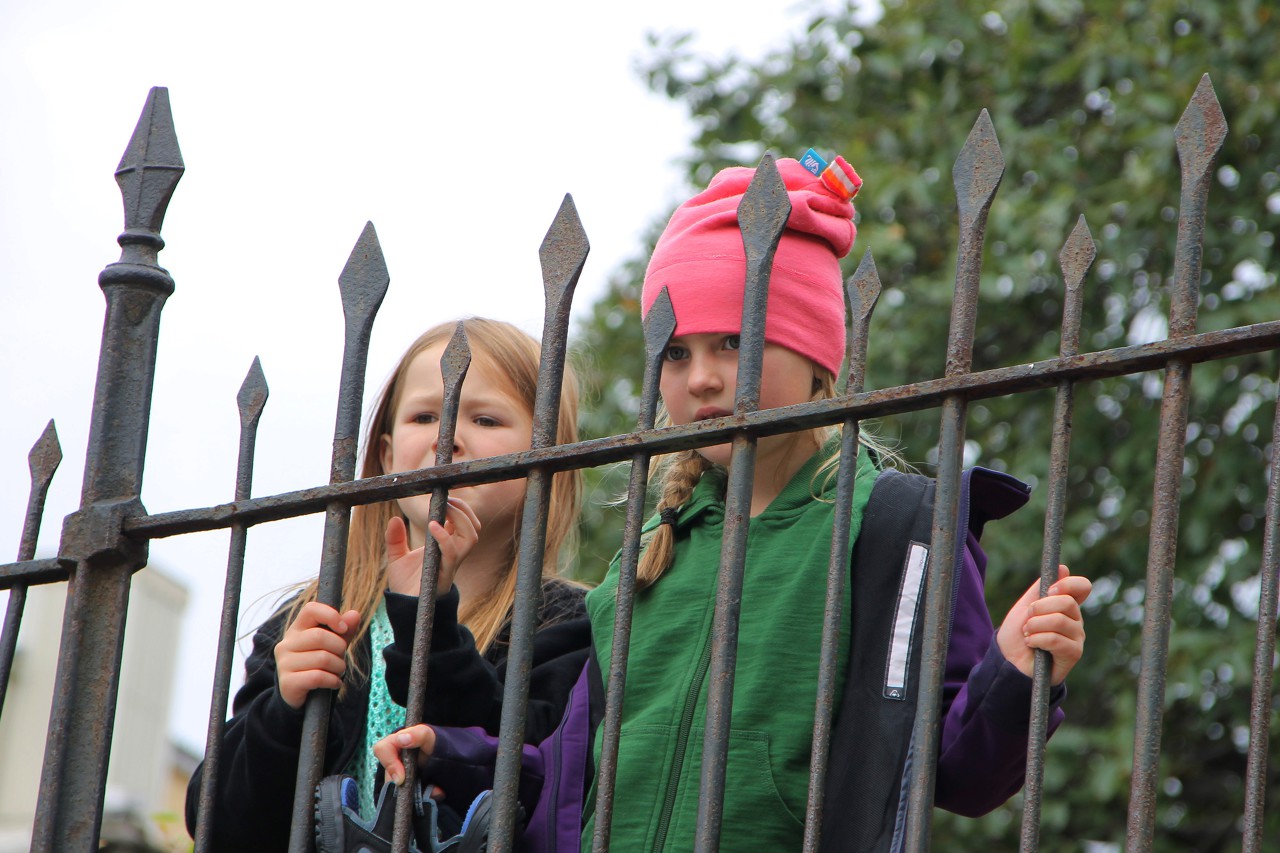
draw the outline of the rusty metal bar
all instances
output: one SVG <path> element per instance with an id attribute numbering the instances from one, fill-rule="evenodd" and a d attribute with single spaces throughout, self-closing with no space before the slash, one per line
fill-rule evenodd
<path id="1" fill-rule="evenodd" d="M 512 615 L 511 644 L 506 665 L 500 739 L 495 778 L 493 822 L 488 850 L 498 853 L 513 850 L 518 786 L 532 658 L 532 640 L 541 603 L 542 570 L 553 470 L 535 467 L 528 475 L 520 533 L 515 602 Z M 544 328 L 533 421 L 532 449 L 550 448 L 556 442 L 571 300 L 589 251 L 589 244 L 571 196 L 567 194 L 539 249 L 545 296 Z"/>
<path id="2" fill-rule="evenodd" d="M 339 278 L 345 321 L 345 337 L 331 462 L 330 483 L 348 482 L 354 478 L 367 358 L 372 324 L 389 285 L 389 273 L 372 223 L 368 222 L 357 241 Z M 321 778 L 333 690 L 317 689 L 308 694 L 305 709 L 288 853 L 309 853 L 312 844 L 313 792 Z M 325 507 L 325 527 L 316 600 L 339 609 L 341 605 L 349 525 L 349 505 L 334 501 Z"/>
<path id="3" fill-rule="evenodd" d="M 838 657 L 844 591 L 850 572 L 850 524 L 858 459 L 860 423 L 855 419 L 848 419 L 842 427 L 840 458 L 836 487 L 833 530 L 822 633 L 803 850 L 807 853 L 816 853 L 821 839 L 821 828 L 838 673 Z M 846 282 L 846 294 L 853 322 L 847 346 L 848 373 L 845 395 L 857 393 L 863 389 L 870 318 L 881 291 L 881 285 L 872 255 L 868 249 L 853 276 Z"/>
<path id="4" fill-rule="evenodd" d="M 920 685 L 912 739 L 911 773 L 906 826 L 906 851 L 922 853 L 928 849 L 941 721 L 941 691 L 949 639 L 954 571 L 952 556 L 956 549 L 961 469 L 968 398 L 959 394 L 946 397 L 942 404 L 935 511 L 932 523 L 929 580 L 927 585 Z M 948 339 L 945 374 L 949 377 L 967 374 L 971 366 L 985 226 L 990 205 L 1003 175 L 1005 163 L 990 116 L 983 109 L 957 159 L 953 172 L 959 212 L 956 284 Z"/>
<path id="5" fill-rule="evenodd" d="M 0 590 L 14 588 L 20 586 L 32 586 L 67 581 L 76 565 L 74 560 L 61 557 L 55 557 L 4 565 L 0 565 Z"/>
<path id="6" fill-rule="evenodd" d="M 38 540 L 46 497 L 53 476 L 63 457 L 54 422 L 51 420 L 28 454 L 31 482 L 27 507 L 18 553 L 18 561 L 32 560 Z M 2 715 L 16 650 L 18 633 L 20 629 L 27 595 L 27 584 L 15 585 L 10 591 L 3 631 L 0 635 L 0 715 Z"/>
<path id="7" fill-rule="evenodd" d="M 1040 596 L 1047 596 L 1049 588 L 1057 581 L 1066 503 L 1067 482 L 1074 407 L 1074 383 L 1065 379 L 1058 386 L 1055 402 L 1041 568 Z M 1038 849 L 1043 788 L 1044 762 L 1049 714 L 1049 698 L 1052 657 L 1048 651 L 1038 650 L 1035 655 L 1021 839 L 1022 853 L 1033 853 Z M 1096 257 L 1096 248 L 1082 214 L 1059 255 L 1065 288 L 1060 354 L 1064 358 L 1078 354 L 1082 308 L 1083 279 Z"/>
<path id="8" fill-rule="evenodd" d="M 406 727 L 422 722 L 427 682 L 427 663 L 429 658 L 441 558 L 440 546 L 428 530 L 426 535 L 414 634 L 405 722 Z M 471 362 L 471 353 L 464 323 L 460 322 L 444 351 L 440 363 L 443 390 L 435 465 L 446 465 L 452 461 L 461 389 Z M 412 837 L 411 821 L 414 797 L 400 795 L 397 799 L 392 842 L 392 853 L 407 853 Z M 402 790 L 408 792 L 416 791 L 417 748 L 401 750 L 401 759 L 405 772 Z M 430 520 L 444 525 L 447 509 L 448 487 L 438 487 L 432 490 Z"/>
<path id="9" fill-rule="evenodd" d="M 760 437 L 801 429 L 838 424 L 851 417 L 864 420 L 938 408 L 947 396 L 962 395 L 971 402 L 1052 387 L 1064 380 L 1080 382 L 1161 369 L 1175 358 L 1192 364 L 1280 349 L 1280 320 L 1191 336 L 999 368 L 869 391 L 854 395 L 641 432 L 431 468 L 294 491 L 211 507 L 126 516 L 123 529 L 134 538 L 152 539 L 225 528 L 240 521 L 251 525 L 316 513 L 335 501 L 353 506 L 421 494 L 441 484 L 452 488 L 507 479 L 539 468 L 561 471 L 629 460 L 639 450 L 651 456 L 728 442 L 736 432 L 747 432 Z M 28 563 L 0 564 L 0 590 L 22 578 Z"/>
<path id="10" fill-rule="evenodd" d="M 1159 756 L 1169 643 L 1170 618 L 1190 388 L 1191 363 L 1176 359 L 1166 368 L 1157 451 L 1139 681 L 1137 695 L 1134 755 L 1126 849 L 1130 853 L 1151 850 L 1154 837 Z M 1195 332 L 1200 283 L 1205 213 L 1213 163 L 1226 135 L 1227 125 L 1207 74 L 1201 80 L 1174 132 L 1181 168 L 1182 185 L 1169 324 L 1169 338 L 1188 336 Z"/>
<path id="11" fill-rule="evenodd" d="M 605 853 L 609 847 L 619 745 L 641 535 L 643 525 L 650 461 L 649 455 L 642 451 L 633 455 L 627 494 L 627 511 L 619 563 L 619 576 L 605 713 L 602 725 L 602 746 L 597 761 L 599 767 L 592 853 Z M 655 425 L 659 391 L 659 381 L 667 345 L 678 323 L 667 291 L 664 287 L 651 306 L 644 323 L 646 357 L 637 427 L 640 432 L 651 430 Z"/>
<path id="12" fill-rule="evenodd" d="M 215 666 L 214 683 L 208 721 L 205 755 L 202 772 L 195 837 L 195 853 L 205 853 L 212 842 L 212 821 L 228 702 L 241 596 L 248 527 L 240 523 L 232 525 Z M 255 357 L 237 395 L 240 429 L 235 492 L 236 501 L 251 497 L 257 430 L 269 393 L 259 359 Z"/>
<path id="13" fill-rule="evenodd" d="M 755 467 L 756 436 L 739 432 L 733 436 L 725 500 L 725 516 L 711 639 L 711 658 L 707 686 L 706 715 L 695 844 L 697 853 L 714 853 L 719 847 L 737 652 L 738 631 Z M 791 211 L 790 199 L 771 155 L 764 155 L 737 210 L 747 261 L 734 410 L 739 417 L 758 409 L 765 338 L 766 305 L 773 259 Z"/>
<path id="14" fill-rule="evenodd" d="M 175 282 L 156 260 L 164 244 L 160 231 L 171 195 L 184 170 L 165 89 L 153 87 L 116 174 L 125 208 L 125 230 L 118 238 L 122 257 L 104 269 L 98 279 L 107 303 L 87 450 L 80 509 L 65 519 L 60 554 L 76 563 L 71 573 L 32 846 L 38 853 L 88 853 L 97 849 L 118 686 L 125 618 L 132 574 L 147 562 L 147 545 L 122 534 L 122 518 L 143 512 L 140 497 L 161 309 Z"/>
<path id="15" fill-rule="evenodd" d="M 1243 853 L 1263 853 L 1263 832 L 1267 782 L 1268 752 L 1273 696 L 1273 675 L 1276 646 L 1277 608 L 1280 603 L 1280 454 L 1275 443 L 1280 434 L 1280 405 L 1277 405 L 1272 434 L 1272 457 L 1269 475 L 1266 523 L 1261 563 L 1259 569 L 1260 585 L 1250 719 L 1250 729 L 1245 779 L 1245 804 L 1243 828 Z"/>

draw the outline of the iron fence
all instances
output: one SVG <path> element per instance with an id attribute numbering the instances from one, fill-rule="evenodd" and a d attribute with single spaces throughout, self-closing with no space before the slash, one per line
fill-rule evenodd
<path id="1" fill-rule="evenodd" d="M 863 389 L 868 326 L 881 286 L 869 251 L 847 284 L 853 319 L 847 388 L 835 399 L 757 412 L 769 270 L 790 206 L 769 156 L 740 207 L 747 273 L 737 398 L 733 415 L 687 425 L 655 429 L 658 371 L 675 322 L 670 303 L 660 298 L 646 321 L 643 389 L 636 432 L 560 446 L 554 434 L 573 291 L 589 250 L 586 235 L 568 196 L 541 245 L 546 309 L 532 448 L 506 456 L 454 464 L 445 440 L 435 468 L 354 480 L 364 369 L 373 319 L 389 283 L 387 268 L 371 223 L 362 232 L 340 277 L 346 334 L 329 485 L 252 498 L 255 434 L 267 397 L 267 384 L 255 359 L 238 397 L 242 425 L 235 501 L 223 505 L 151 514 L 139 501 L 161 309 L 175 282 L 157 263 L 162 220 L 183 168 L 165 89 L 153 89 L 117 173 L 126 209 L 121 258 L 99 276 L 107 304 L 80 509 L 66 519 L 57 558 L 33 559 L 44 496 L 61 456 L 52 422 L 31 452 L 32 491 L 17 561 L 0 567 L 0 587 L 11 591 L 0 647 L 0 711 L 29 586 L 66 581 L 68 593 L 32 850 L 89 852 L 98 846 L 130 577 L 146 564 L 148 540 L 226 527 L 232 531 L 200 810 L 209 816 L 228 697 L 247 532 L 257 524 L 317 512 L 326 515 L 318 599 L 339 604 L 351 506 L 432 492 L 437 508 L 450 488 L 522 477 L 527 479 L 496 781 L 493 851 L 512 849 L 521 750 L 551 477 L 557 471 L 625 461 L 631 469 L 599 777 L 593 850 L 607 851 L 632 609 L 649 461 L 658 454 L 728 442 L 732 445 L 698 814 L 697 850 L 716 850 L 719 837 L 751 483 L 756 441 L 765 436 L 836 424 L 842 429 L 836 512 L 849 512 L 860 421 L 916 411 L 938 409 L 942 418 L 932 552 L 954 552 L 967 407 L 975 400 L 1056 388 L 1041 572 L 1041 592 L 1056 580 L 1069 460 L 1074 386 L 1081 382 L 1154 370 L 1164 371 L 1160 439 L 1156 454 L 1127 850 L 1152 849 L 1179 507 L 1192 364 L 1280 348 L 1280 320 L 1206 333 L 1196 332 L 1204 223 L 1212 166 L 1228 128 L 1207 75 L 1175 128 L 1182 183 L 1169 332 L 1165 341 L 1080 353 L 1082 284 L 1097 251 L 1082 216 L 1059 254 L 1066 290 L 1058 358 L 982 371 L 971 370 L 978 288 L 988 211 L 1005 166 L 991 120 L 982 112 L 953 170 L 959 210 L 958 265 L 943 377 L 884 389 Z M 952 565 L 938 559 L 927 588 L 923 671 L 914 734 L 906 850 L 928 850 L 949 611 Z M 1266 517 L 1243 825 L 1243 849 L 1261 852 L 1277 602 L 1277 531 L 1280 454 L 1272 454 Z M 835 525 L 815 716 L 805 850 L 817 850 L 831 730 L 841 593 L 847 573 L 848 532 Z M 290 850 L 304 853 L 312 844 L 311 790 L 319 779 L 331 693 L 314 690 L 307 702 Z M 1040 652 L 1035 671 L 1022 835 L 1023 850 L 1038 850 L 1048 701 L 1048 655 Z M 449 398 L 441 432 L 451 429 L 469 356 L 464 337 L 456 335 L 442 362 Z M 420 605 L 410 695 L 422 695 L 434 607 Z M 434 601 L 438 549 L 427 547 L 420 601 Z M 401 797 L 394 849 L 406 850 L 409 799 Z M 210 828 L 202 817 L 195 850 L 207 849 Z M 407 710 L 410 723 L 421 716 L 420 701 Z"/>

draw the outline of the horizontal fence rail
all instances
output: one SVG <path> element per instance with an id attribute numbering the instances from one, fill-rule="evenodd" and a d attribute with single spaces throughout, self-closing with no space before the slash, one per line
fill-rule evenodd
<path id="1" fill-rule="evenodd" d="M 328 485 L 272 495 L 252 497 L 255 437 L 269 392 L 256 358 L 240 391 L 241 444 L 232 503 L 150 514 L 139 501 L 160 313 L 175 284 L 157 262 L 162 220 L 183 168 L 165 89 L 153 89 L 117 173 L 126 209 L 121 258 L 99 277 L 107 307 L 80 509 L 67 518 L 58 557 L 34 558 L 45 493 L 61 456 L 52 422 L 31 453 L 31 498 L 16 562 L 0 565 L 0 587 L 10 594 L 0 646 L 0 713 L 7 689 L 28 588 L 37 584 L 70 583 L 32 850 L 89 852 L 98 848 L 130 576 L 145 565 L 149 539 L 228 528 L 232 530 L 195 837 L 197 853 L 210 846 L 248 533 L 257 524 L 310 514 L 326 515 L 317 600 L 340 607 L 352 507 L 431 493 L 434 519 L 442 522 L 450 489 L 519 478 L 527 480 L 519 543 L 495 773 L 490 851 L 517 850 L 520 776 L 554 474 L 624 461 L 631 464 L 610 659 L 599 662 L 606 684 L 590 845 L 596 853 L 625 846 L 613 834 L 619 752 L 625 743 L 626 680 L 651 461 L 657 456 L 728 443 L 732 447 L 706 684 L 706 712 L 698 770 L 696 850 L 720 850 L 756 444 L 763 437 L 838 426 L 840 448 L 834 483 L 835 519 L 852 513 L 861 421 L 935 409 L 941 420 L 930 554 L 956 554 L 967 409 L 975 401 L 1054 389 L 1040 588 L 1043 595 L 1057 579 L 1066 503 L 1075 391 L 1079 383 L 1152 371 L 1163 372 L 1160 443 L 1157 448 L 1126 850 L 1149 851 L 1153 844 L 1191 371 L 1197 363 L 1280 350 L 1280 320 L 1210 332 L 1196 332 L 1204 228 L 1212 170 L 1227 125 L 1206 74 L 1174 131 L 1182 179 L 1168 339 L 1082 354 L 1080 346 L 1085 280 L 1098 251 L 1082 216 L 1058 255 L 1065 288 L 1059 357 L 975 372 L 972 365 L 986 218 L 1006 167 L 993 123 L 982 111 L 952 171 L 960 218 L 955 286 L 943 377 L 881 389 L 864 389 L 870 323 L 881 285 L 870 251 L 846 285 L 851 317 L 847 384 L 834 398 L 758 411 L 771 267 L 791 206 L 772 157 L 765 155 L 739 210 L 747 264 L 734 414 L 682 426 L 657 427 L 658 377 L 678 319 L 665 290 L 646 316 L 644 373 L 635 433 L 561 444 L 558 430 L 571 301 L 590 247 L 571 197 L 567 195 L 540 248 L 546 308 L 530 451 L 453 463 L 453 432 L 471 351 L 461 323 L 441 361 L 445 395 L 434 467 L 356 480 L 363 385 L 371 328 L 391 278 L 372 223 L 364 227 L 338 280 L 347 325 Z M 932 559 L 923 601 L 923 648 L 900 841 L 909 853 L 929 850 L 955 567 L 949 559 Z M 1262 851 L 1276 628 L 1280 454 L 1270 464 L 1242 834 L 1245 851 Z M 829 548 L 803 849 L 823 850 L 824 806 L 836 701 L 837 665 L 851 545 L 848 524 L 838 523 Z M 307 853 L 314 848 L 313 792 L 323 773 L 333 690 L 312 690 L 306 701 L 288 850 Z M 1022 850 L 1038 850 L 1049 708 L 1050 656 L 1036 654 L 1021 835 Z M 423 721 L 440 550 L 429 536 L 423 559 L 406 723 Z M 412 801 L 400 796 L 391 848 L 405 853 L 412 834 Z M 411 782 L 416 761 L 408 751 L 402 756 Z"/>
<path id="2" fill-rule="evenodd" d="M 1156 370 L 1179 358 L 1194 364 L 1280 349 L 1280 320 L 1194 335 L 1177 341 L 1161 341 L 981 371 L 950 379 L 936 379 L 853 394 L 845 398 L 812 402 L 618 436 L 586 440 L 537 451 L 530 451 L 283 493 L 208 507 L 123 517 L 122 528 L 131 537 L 154 539 L 227 528 L 236 523 L 253 525 L 321 512 L 331 501 L 353 506 L 421 494 L 440 486 L 457 487 L 520 477 L 537 468 L 561 471 L 628 461 L 637 451 L 657 455 L 724 443 L 740 431 L 761 437 L 840 423 L 851 417 L 862 421 L 933 409 L 949 395 L 962 395 L 971 402 L 1056 387 L 1061 381 L 1082 382 Z M 0 564 L 0 590 L 24 579 L 27 571 L 47 579 L 24 582 L 37 583 L 63 579 L 49 576 L 65 564 L 56 559 Z"/>

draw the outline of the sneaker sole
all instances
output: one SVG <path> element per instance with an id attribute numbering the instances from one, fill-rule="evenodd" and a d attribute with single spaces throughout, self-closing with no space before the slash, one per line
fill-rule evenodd
<path id="1" fill-rule="evenodd" d="M 321 780 L 314 793 L 314 812 L 317 853 L 346 853 L 344 825 L 341 796 L 341 776 L 329 776 Z"/>

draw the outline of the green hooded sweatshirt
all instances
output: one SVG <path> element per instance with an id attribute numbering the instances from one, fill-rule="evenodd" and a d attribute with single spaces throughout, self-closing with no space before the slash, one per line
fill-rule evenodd
<path id="1" fill-rule="evenodd" d="M 839 445 L 832 441 L 806 463 L 765 511 L 750 520 L 741 612 L 720 850 L 799 850 L 802 845 L 823 616 L 834 514 L 835 472 L 819 472 L 820 465 Z M 655 584 L 637 594 L 628 666 L 610 848 L 619 851 L 686 851 L 694 849 L 714 608 L 724 520 L 725 472 L 716 469 L 705 474 L 678 516 L 674 562 Z M 618 579 L 616 560 L 602 584 L 586 596 L 593 637 L 607 687 Z M 877 471 L 864 449 L 860 454 L 849 542 L 853 546 Z M 846 583 L 837 672 L 841 682 L 848 663 L 849 595 Z M 582 849 L 589 851 L 595 816 L 589 816 Z M 595 751 L 600 755 L 602 731 L 597 732 Z"/>

